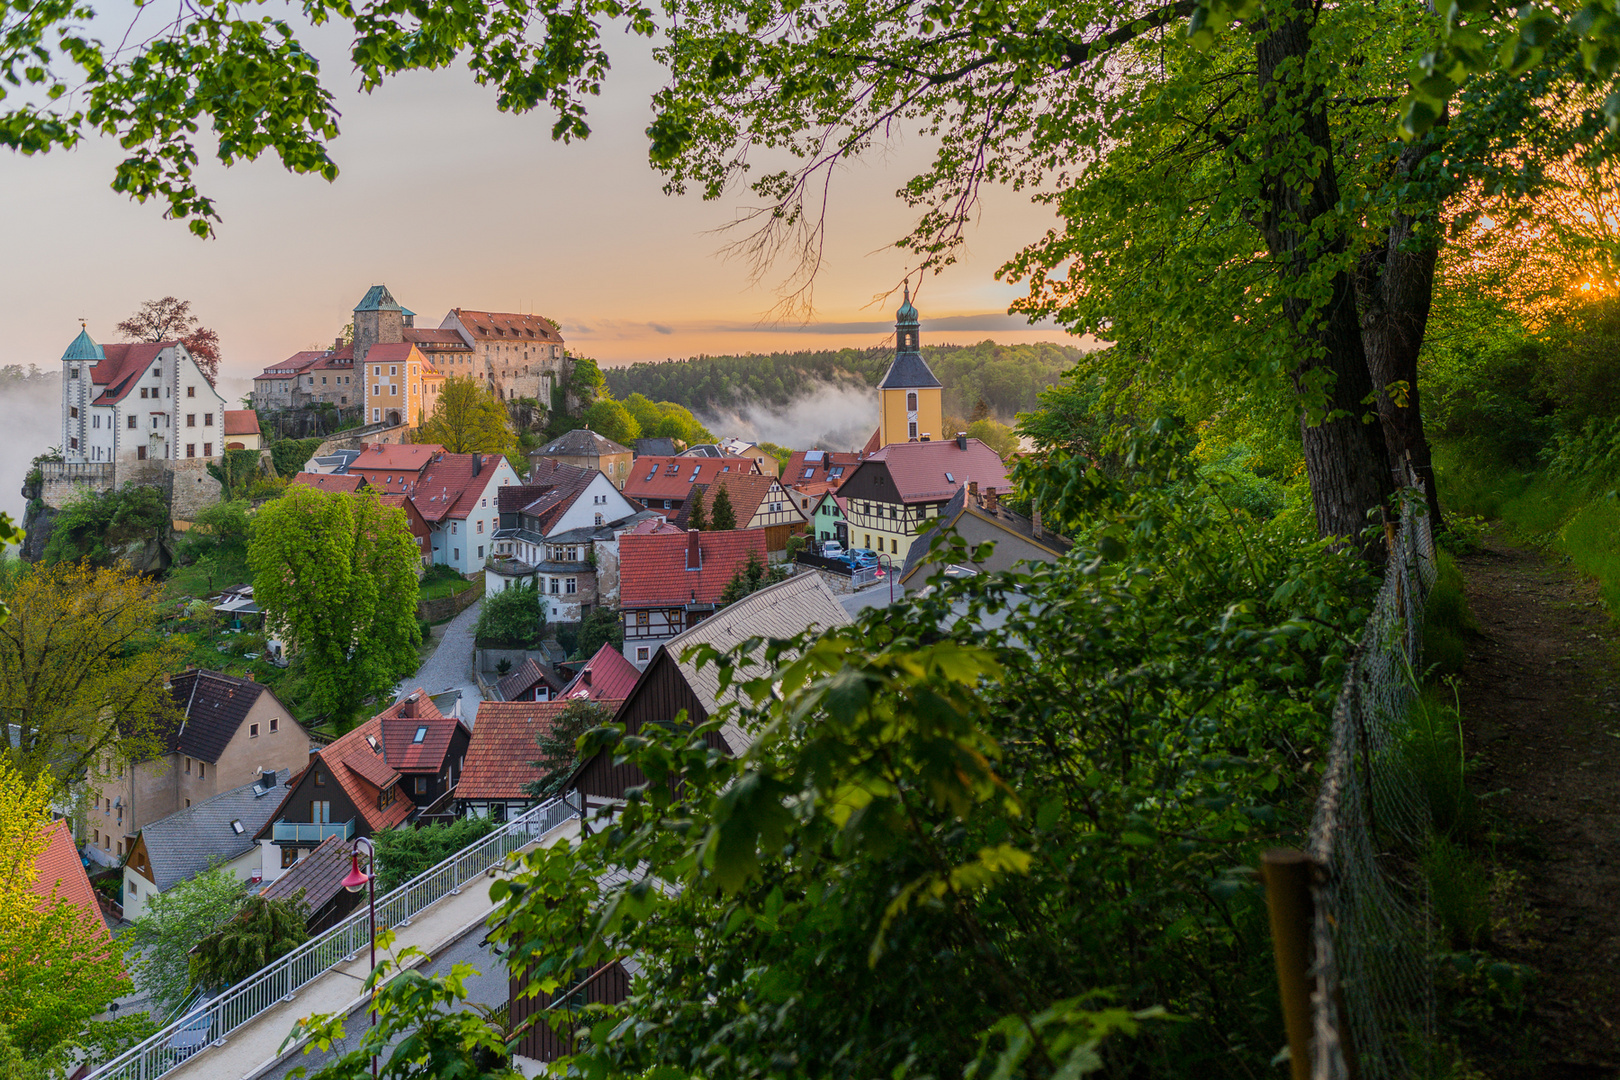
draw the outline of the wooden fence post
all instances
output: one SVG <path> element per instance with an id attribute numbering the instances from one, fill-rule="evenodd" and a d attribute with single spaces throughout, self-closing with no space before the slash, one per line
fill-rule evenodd
<path id="1" fill-rule="evenodd" d="M 1282 1009 L 1290 1052 L 1291 1080 L 1309 1080 L 1311 1070 L 1312 1020 L 1312 937 L 1314 926 L 1314 907 L 1311 890 L 1313 863 L 1305 853 L 1290 849 L 1271 849 L 1262 854 L 1261 871 L 1265 886 Z"/>

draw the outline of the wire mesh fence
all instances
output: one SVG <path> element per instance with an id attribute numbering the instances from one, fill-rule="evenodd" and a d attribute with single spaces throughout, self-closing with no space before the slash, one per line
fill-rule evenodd
<path id="1" fill-rule="evenodd" d="M 283 1002 L 292 1001 L 300 989 L 340 965 L 361 956 L 370 945 L 372 929 L 368 908 L 360 907 L 351 916 L 161 1029 L 155 1034 L 92 1072 L 86 1080 L 156 1080 L 211 1045 L 222 1044 L 230 1034 Z M 375 901 L 377 930 L 406 927 L 414 917 L 504 861 L 508 855 L 538 841 L 579 813 L 578 805 L 561 796 L 534 807 Z"/>
<path id="2" fill-rule="evenodd" d="M 1386 576 L 1335 706 L 1327 759 L 1307 846 L 1312 866 L 1310 943 L 1311 1043 L 1309 1074 L 1313 1080 L 1378 1080 L 1422 1073 L 1432 1040 L 1434 1008 L 1430 968 L 1428 898 L 1419 876 L 1409 864 L 1409 853 L 1420 849 L 1430 825 L 1430 809 L 1407 750 L 1412 736 L 1410 717 L 1420 671 L 1424 602 L 1437 576 L 1433 538 L 1421 493 L 1408 492 L 1399 526 L 1391 531 Z"/>

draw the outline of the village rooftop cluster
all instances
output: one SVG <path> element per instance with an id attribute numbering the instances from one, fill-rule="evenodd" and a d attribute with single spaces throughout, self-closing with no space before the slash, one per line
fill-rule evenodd
<path id="1" fill-rule="evenodd" d="M 500 401 L 554 401 L 567 385 L 571 359 L 557 325 L 544 317 L 453 308 L 436 329 L 417 329 L 414 315 L 378 284 L 355 307 L 352 334 L 326 350 L 298 352 L 254 379 L 253 410 L 229 410 L 180 342 L 102 346 L 83 330 L 63 354 L 62 461 L 43 466 L 49 498 L 131 482 L 164 487 L 177 520 L 220 495 L 205 466 L 228 450 L 259 450 L 259 412 L 303 408 L 360 409 L 364 424 L 326 439 L 290 483 L 348 497 L 369 491 L 403 513 L 426 571 L 445 566 L 490 597 L 523 585 L 544 598 L 547 629 L 578 624 L 594 612 L 614 612 L 624 641 L 571 660 L 552 637 L 536 649 L 502 650 L 441 643 L 461 653 L 428 661 L 471 676 L 454 688 L 408 679 L 388 706 L 336 738 L 306 729 L 267 685 L 213 670 L 175 670 L 165 684 L 181 720 L 142 761 L 108 766 L 72 836 L 64 823 L 40 863 L 42 888 L 57 886 L 99 927 L 139 918 L 157 896 L 219 865 L 268 898 L 300 897 L 311 934 L 347 919 L 362 896 L 344 887 L 358 840 L 472 816 L 505 823 L 536 805 L 536 742 L 571 702 L 597 702 L 631 734 L 648 724 L 701 723 L 722 704 L 717 676 L 685 659 L 694 644 L 727 649 L 754 637 L 783 638 L 845 624 L 860 611 L 949 574 L 976 573 L 1059 558 L 1070 543 L 1007 507 L 1007 464 L 980 440 L 942 429 L 941 385 L 920 352 L 920 317 L 908 297 L 897 313 L 895 357 L 877 388 L 879 426 L 858 450 L 796 449 L 786 461 L 739 437 L 689 447 L 649 438 L 627 447 L 588 429 L 571 430 L 530 451 L 523 475 L 504 454 L 454 453 L 414 436 L 434 410 L 447 375 L 473 375 Z M 559 791 L 581 810 L 609 808 L 644 777 L 599 755 L 580 762 Z M 995 549 L 981 564 L 949 566 L 930 560 L 930 540 L 944 532 Z M 261 1066 L 227 1043 L 186 1049 L 215 1059 L 209 1075 L 247 1075 Z M 236 620 L 261 615 L 247 583 L 219 593 L 215 609 Z M 96 899 L 86 873 L 120 873 L 119 904 Z M 775 581 L 738 598 L 734 583 L 752 566 L 773 568 Z M 724 495 L 734 527 L 696 527 Z M 749 738 L 729 728 L 715 748 L 741 754 Z M 552 1052 L 538 1041 L 526 1050 L 543 1059 Z"/>

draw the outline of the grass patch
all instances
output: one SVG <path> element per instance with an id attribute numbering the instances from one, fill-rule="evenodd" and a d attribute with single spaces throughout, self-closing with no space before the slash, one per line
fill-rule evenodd
<path id="1" fill-rule="evenodd" d="M 419 587 L 419 600 L 424 601 L 442 599 L 460 594 L 474 587 L 474 583 L 458 577 L 456 580 L 444 579 L 436 580 L 431 582 L 424 580 Z"/>
<path id="2" fill-rule="evenodd" d="M 1426 601 L 1423 637 L 1424 660 L 1431 677 L 1446 678 L 1460 675 L 1466 660 L 1466 643 L 1479 630 L 1469 610 L 1464 589 L 1464 579 L 1453 555 L 1444 549 L 1437 549 L 1437 579 Z"/>
<path id="3" fill-rule="evenodd" d="M 1599 473 L 1573 480 L 1537 471 L 1526 472 L 1491 466 L 1450 448 L 1436 452 L 1437 481 L 1443 502 L 1456 511 L 1499 520 L 1515 540 L 1548 548 L 1566 557 L 1574 567 L 1596 578 L 1610 615 L 1620 619 L 1620 495 Z"/>
<path id="4" fill-rule="evenodd" d="M 1443 836 L 1433 836 L 1421 861 L 1429 886 L 1431 906 L 1443 943 L 1453 951 L 1476 949 L 1488 944 L 1491 936 L 1491 876 L 1481 860 L 1465 847 Z"/>

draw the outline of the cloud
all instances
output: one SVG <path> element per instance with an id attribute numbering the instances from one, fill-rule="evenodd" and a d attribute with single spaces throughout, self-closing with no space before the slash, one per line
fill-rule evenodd
<path id="1" fill-rule="evenodd" d="M 647 325 L 656 332 L 662 335 L 670 335 L 675 332 L 673 328 L 663 324 L 650 322 Z"/>
<path id="2" fill-rule="evenodd" d="M 718 436 L 736 435 L 745 439 L 769 441 L 794 448 L 820 447 L 837 450 L 854 450 L 863 446 L 878 425 L 877 394 L 870 388 L 845 384 L 822 384 L 818 389 L 780 409 L 762 405 L 745 405 L 737 409 L 699 414 L 699 419 Z"/>

